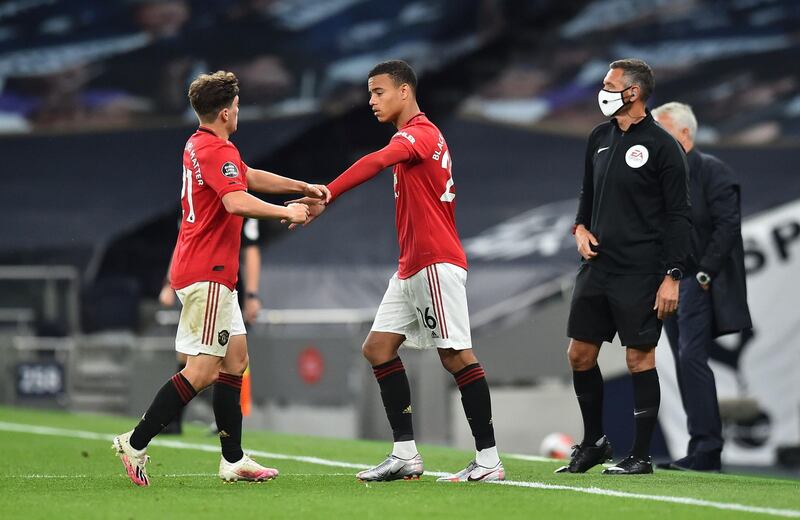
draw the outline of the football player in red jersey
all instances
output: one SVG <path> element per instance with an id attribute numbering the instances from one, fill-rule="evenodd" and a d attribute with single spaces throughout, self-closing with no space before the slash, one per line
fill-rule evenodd
<path id="1" fill-rule="evenodd" d="M 150 485 L 145 469 L 147 445 L 199 391 L 214 384 L 213 407 L 222 449 L 218 476 L 227 481 L 246 480 L 255 481 L 268 480 L 277 476 L 277 470 L 262 466 L 243 454 L 241 446 L 242 415 L 239 401 L 243 374 L 248 364 L 246 333 L 235 289 L 239 267 L 239 253 L 243 218 L 280 219 L 292 223 L 304 223 L 308 216 L 308 205 L 290 204 L 285 207 L 265 203 L 247 192 L 302 194 L 315 200 L 326 201 L 330 195 L 327 187 L 314 185 L 248 167 L 242 160 L 236 147 L 228 139 L 237 129 L 239 105 L 238 79 L 230 72 L 219 71 L 213 74 L 201 74 L 189 87 L 189 98 L 200 122 L 199 128 L 188 140 L 183 153 L 182 221 L 172 261 L 170 280 L 183 306 L 176 339 L 176 350 L 188 356 L 186 367 L 171 378 L 161 389 L 135 429 L 115 437 L 113 444 L 133 483 L 142 486 Z"/>
<path id="2" fill-rule="evenodd" d="M 503 480 L 506 474 L 497 452 L 492 422 L 490 395 L 484 372 L 472 350 L 466 294 L 467 262 L 455 225 L 455 188 L 452 173 L 452 157 L 442 133 L 421 111 L 416 100 L 417 77 L 411 67 L 403 61 L 396 60 L 377 64 L 368 75 L 369 103 L 379 122 L 392 124 L 398 129 L 386 147 L 363 157 L 328 185 L 333 200 L 393 165 L 397 229 L 400 252 L 398 271 L 392 277 L 363 348 L 363 354 L 372 366 L 393 432 L 394 444 L 392 454 L 382 463 L 357 475 L 362 481 L 381 481 L 418 478 L 423 472 L 423 463 L 414 441 L 409 383 L 398 351 L 401 345 L 419 348 L 436 348 L 444 368 L 453 374 L 461 392 L 463 406 L 476 443 L 476 457 L 463 471 L 438 479 L 442 481 Z M 306 197 L 297 201 L 308 205 L 310 212 L 308 223 L 324 211 L 327 202 Z"/>

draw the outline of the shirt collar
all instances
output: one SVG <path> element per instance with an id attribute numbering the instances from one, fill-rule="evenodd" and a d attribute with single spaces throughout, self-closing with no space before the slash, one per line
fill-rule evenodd
<path id="1" fill-rule="evenodd" d="M 654 119 L 649 109 L 645 107 L 646 116 L 640 121 L 636 123 L 631 124 L 628 129 L 625 133 L 631 133 L 647 127 L 654 123 Z M 612 122 L 618 130 L 622 131 L 616 118 L 611 119 Z"/>
<path id="2" fill-rule="evenodd" d="M 402 128 L 404 128 L 410 125 L 416 118 L 425 116 L 425 112 L 419 112 L 413 116 L 404 124 Z"/>

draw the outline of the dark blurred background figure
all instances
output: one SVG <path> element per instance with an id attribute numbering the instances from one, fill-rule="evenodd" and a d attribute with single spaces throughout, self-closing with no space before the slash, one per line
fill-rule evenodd
<path id="1" fill-rule="evenodd" d="M 690 438 L 686 455 L 672 462 L 663 464 L 661 468 L 703 471 L 720 471 L 723 445 L 722 426 L 714 374 L 708 363 L 713 339 L 719 336 L 753 328 L 747 303 L 743 241 L 741 233 L 741 199 L 739 182 L 729 167 L 717 157 L 699 151 L 694 145 L 698 123 L 691 107 L 682 103 L 670 102 L 653 109 L 653 116 L 686 150 L 689 169 L 692 218 L 692 262 L 680 284 L 680 304 L 676 315 L 666 319 L 664 325 L 675 360 L 677 378 Z"/>

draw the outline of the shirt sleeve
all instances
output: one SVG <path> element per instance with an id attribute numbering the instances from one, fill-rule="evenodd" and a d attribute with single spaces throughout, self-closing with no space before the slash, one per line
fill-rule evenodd
<path id="1" fill-rule="evenodd" d="M 595 147 L 595 135 L 594 131 L 588 140 L 585 155 L 585 162 L 582 186 L 579 196 L 579 201 L 577 214 L 575 220 L 575 226 L 583 225 L 590 230 L 593 207 L 594 190 L 593 169 L 593 158 Z"/>
<path id="2" fill-rule="evenodd" d="M 386 168 L 393 165 L 411 160 L 412 156 L 409 148 L 396 139 L 392 139 L 388 145 L 380 150 L 367 155 L 360 159 L 328 185 L 332 201 L 342 194 L 374 177 Z"/>
<path id="3" fill-rule="evenodd" d="M 739 186 L 734 174 L 724 163 L 716 161 L 708 161 L 703 166 L 705 177 L 705 197 L 712 223 L 712 231 L 710 239 L 703 252 L 702 257 L 698 262 L 700 269 L 704 270 L 713 277 L 718 274 L 741 233 L 740 197 Z"/>
<path id="4" fill-rule="evenodd" d="M 432 136 L 430 131 L 420 127 L 411 126 L 395 133 L 392 137 L 390 143 L 398 143 L 405 147 L 408 151 L 412 161 L 421 160 L 430 155 Z"/>
<path id="5" fill-rule="evenodd" d="M 665 261 L 667 269 L 677 268 L 684 272 L 690 255 L 692 220 L 689 193 L 689 183 L 688 166 L 685 155 L 678 142 L 671 139 L 662 148 L 661 183 L 665 207 L 665 226 L 663 235 L 665 255 Z"/>
<path id="6" fill-rule="evenodd" d="M 230 192 L 247 190 L 245 177 L 246 169 L 235 147 L 229 144 L 223 144 L 216 147 L 210 147 L 204 160 L 201 164 L 201 168 L 203 181 L 215 191 L 220 199 Z"/>

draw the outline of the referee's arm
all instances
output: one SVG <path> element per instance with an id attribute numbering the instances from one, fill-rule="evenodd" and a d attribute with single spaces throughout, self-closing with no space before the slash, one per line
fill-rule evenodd
<path id="1" fill-rule="evenodd" d="M 579 202 L 578 209 L 575 221 L 575 226 L 582 225 L 588 229 L 591 223 L 591 219 L 593 207 L 594 190 L 593 173 L 593 166 L 594 140 L 592 134 L 587 143 L 587 147 L 585 155 L 585 167 L 582 188 L 579 197 Z"/>
<path id="2" fill-rule="evenodd" d="M 667 269 L 677 268 L 685 273 L 687 260 L 690 254 L 691 232 L 692 226 L 689 193 L 689 182 L 688 167 L 685 155 L 675 140 L 664 147 L 665 157 L 661 172 L 661 182 L 665 205 L 665 223 L 664 236 L 665 261 Z"/>
<path id="3" fill-rule="evenodd" d="M 575 237 L 578 251 L 586 261 L 597 255 L 596 251 L 592 250 L 591 245 L 598 246 L 598 241 L 589 230 L 591 223 L 593 208 L 594 191 L 593 170 L 593 158 L 595 146 L 594 139 L 595 132 L 594 131 L 588 140 L 585 158 L 585 167 L 582 188 L 579 197 L 578 209 L 573 228 L 573 233 Z"/>

